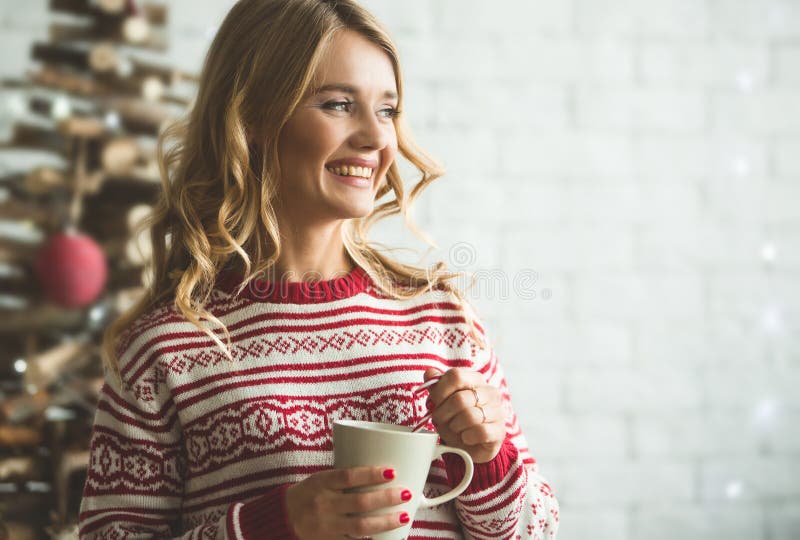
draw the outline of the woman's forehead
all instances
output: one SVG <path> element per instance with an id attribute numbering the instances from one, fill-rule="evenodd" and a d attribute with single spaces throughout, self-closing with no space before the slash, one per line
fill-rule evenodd
<path id="1" fill-rule="evenodd" d="M 360 34 L 352 31 L 344 31 L 337 34 L 326 49 L 318 66 L 312 93 L 323 91 L 336 91 L 354 94 L 367 93 L 389 98 L 396 97 L 397 89 L 393 62 L 386 51 Z"/>

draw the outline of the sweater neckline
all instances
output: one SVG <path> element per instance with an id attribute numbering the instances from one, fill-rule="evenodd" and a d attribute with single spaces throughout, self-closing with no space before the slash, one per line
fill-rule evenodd
<path id="1" fill-rule="evenodd" d="M 273 281 L 256 277 L 237 296 L 258 302 L 308 304 L 329 302 L 349 298 L 367 290 L 371 280 L 365 270 L 355 264 L 348 274 L 328 280 L 316 281 Z M 236 290 L 243 280 L 243 275 L 240 271 L 232 269 L 223 269 L 218 274 L 214 285 L 219 289 L 232 296 L 236 296 Z"/>

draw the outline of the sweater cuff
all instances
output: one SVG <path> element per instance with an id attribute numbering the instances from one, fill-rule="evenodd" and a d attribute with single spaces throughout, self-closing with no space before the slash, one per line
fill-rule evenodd
<path id="1" fill-rule="evenodd" d="M 518 459 L 519 451 L 507 436 L 497 455 L 490 461 L 483 463 L 475 463 L 473 477 L 464 494 L 470 494 L 493 487 L 502 481 Z M 465 475 L 465 465 L 463 459 L 456 454 L 448 453 L 442 455 L 446 468 L 448 485 L 453 489 Z"/>
<path id="2" fill-rule="evenodd" d="M 292 531 L 288 521 L 288 515 L 286 505 L 286 491 L 292 484 L 288 483 L 279 485 L 271 489 L 265 494 L 243 504 L 240 509 L 238 518 L 240 531 L 244 540 L 258 539 L 281 540 L 296 540 L 296 537 Z"/>

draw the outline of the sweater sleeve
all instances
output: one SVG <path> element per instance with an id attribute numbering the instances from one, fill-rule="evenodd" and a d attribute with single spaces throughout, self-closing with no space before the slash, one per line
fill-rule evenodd
<path id="1" fill-rule="evenodd" d="M 523 539 L 550 540 L 555 539 L 559 524 L 559 505 L 548 482 L 538 471 L 538 465 L 531 455 L 511 402 L 511 397 L 505 377 L 489 339 L 484 332 L 483 337 L 486 342 L 486 349 L 480 353 L 474 368 L 482 373 L 490 384 L 500 389 L 506 411 L 506 436 L 498 455 L 491 461 L 474 465 L 473 479 L 467 489 L 457 497 L 455 507 L 466 539 Z M 463 478 L 464 470 L 463 460 L 452 454 L 444 454 L 443 458 L 446 467 L 449 486 L 454 487 Z"/>
<path id="2" fill-rule="evenodd" d="M 247 539 L 294 539 L 286 519 L 285 491 L 289 484 L 275 486 L 250 501 L 233 501 L 217 520 L 184 531 L 181 515 L 186 463 L 179 419 L 172 399 L 167 396 L 156 396 L 117 378 L 115 374 L 107 374 L 97 406 L 90 442 L 90 457 L 79 515 L 79 536 L 81 540 L 108 538 L 145 539 L 184 538 Z"/>

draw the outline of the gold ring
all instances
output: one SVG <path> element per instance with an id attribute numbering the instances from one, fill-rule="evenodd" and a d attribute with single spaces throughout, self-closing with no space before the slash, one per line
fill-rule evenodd
<path id="1" fill-rule="evenodd" d="M 479 399 L 477 391 L 475 387 L 474 386 L 470 386 L 469 389 L 470 390 L 472 391 L 475 398 L 475 407 L 479 407 Z"/>
<path id="2" fill-rule="evenodd" d="M 486 416 L 482 406 L 478 405 L 476 405 L 476 408 L 478 408 L 482 414 L 483 418 L 482 419 L 481 424 L 484 424 L 486 421 Z"/>

